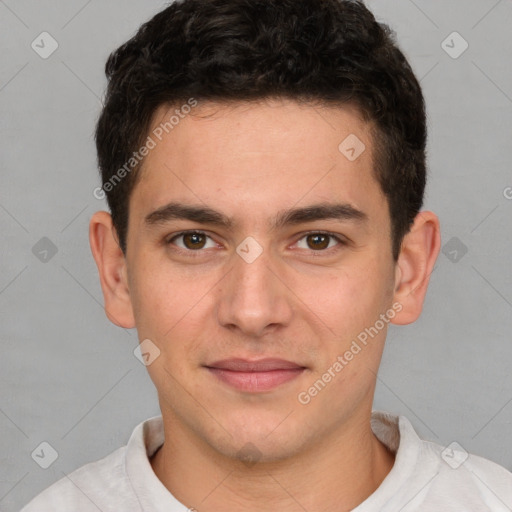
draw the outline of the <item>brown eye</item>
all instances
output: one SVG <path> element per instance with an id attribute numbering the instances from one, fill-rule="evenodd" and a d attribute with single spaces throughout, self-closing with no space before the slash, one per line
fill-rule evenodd
<path id="1" fill-rule="evenodd" d="M 344 239 L 334 234 L 326 232 L 313 232 L 305 235 L 297 242 L 300 249 L 304 249 L 312 251 L 329 253 L 333 250 L 339 249 L 346 244 Z"/>
<path id="2" fill-rule="evenodd" d="M 317 234 L 307 235 L 307 240 L 308 246 L 312 249 L 316 250 L 321 249 L 325 249 L 329 246 L 329 242 L 331 237 L 328 235 L 322 234 Z"/>
<path id="3" fill-rule="evenodd" d="M 203 234 L 199 233 L 190 233 L 182 235 L 183 241 L 185 246 L 189 249 L 202 249 L 206 242 L 205 238 L 206 238 Z"/>
<path id="4" fill-rule="evenodd" d="M 215 247 L 215 244 L 208 235 L 202 232 L 190 231 L 177 234 L 166 242 L 169 245 L 175 245 L 182 250 L 190 252 L 198 252 L 202 249 Z"/>

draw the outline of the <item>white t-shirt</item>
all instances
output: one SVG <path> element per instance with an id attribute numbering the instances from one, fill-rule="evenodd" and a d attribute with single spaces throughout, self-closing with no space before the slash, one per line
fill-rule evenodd
<path id="1" fill-rule="evenodd" d="M 372 429 L 378 439 L 396 454 L 394 466 L 376 491 L 357 507 L 352 512 L 512 512 L 512 474 L 503 467 L 478 456 L 468 455 L 455 445 L 445 449 L 434 443 L 421 440 L 405 416 L 399 417 L 373 410 L 371 423 Z M 162 417 L 158 416 L 144 421 L 135 428 L 126 446 L 120 448 L 101 460 L 85 465 L 55 483 L 30 502 L 21 512 L 143 512 L 185 512 L 189 509 L 172 495 L 153 472 L 149 459 L 164 442 L 164 435 Z"/>

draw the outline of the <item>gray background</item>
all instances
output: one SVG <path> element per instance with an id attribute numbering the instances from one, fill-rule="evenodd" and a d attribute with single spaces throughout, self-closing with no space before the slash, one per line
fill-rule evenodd
<path id="1" fill-rule="evenodd" d="M 103 311 L 103 299 L 87 236 L 90 215 L 107 206 L 92 195 L 98 183 L 92 134 L 106 83 L 102 69 L 109 53 L 133 34 L 140 24 L 165 6 L 163 1 L 133 0 L 4 0 L 0 2 L 0 40 L 2 51 L 0 71 L 0 179 L 0 227 L 2 231 L 0 286 L 0 427 L 1 433 L 0 510 L 15 511 L 43 489 L 81 465 L 100 458 L 126 443 L 135 424 L 159 412 L 155 391 L 143 365 L 132 355 L 137 343 L 136 330 L 124 330 L 110 324 Z M 374 408 L 408 416 L 421 436 L 445 446 L 455 440 L 468 451 L 489 458 L 512 470 L 512 380 L 509 373 L 512 362 L 512 247 L 511 234 L 512 192 L 512 129 L 512 4 L 511 0 L 374 0 L 367 2 L 379 19 L 390 23 L 423 86 L 428 106 L 430 175 L 425 205 L 441 217 L 443 251 L 435 267 L 422 317 L 413 326 L 391 326 L 379 378 Z M 43 60 L 30 45 L 45 30 L 60 44 L 56 52 Z M 30 455 L 45 440 L 58 452 L 58 459 L 44 471 Z M 453 59 L 440 45 L 455 30 L 469 43 L 469 49 Z M 462 40 L 452 36 L 447 40 L 451 53 L 460 51 Z"/>

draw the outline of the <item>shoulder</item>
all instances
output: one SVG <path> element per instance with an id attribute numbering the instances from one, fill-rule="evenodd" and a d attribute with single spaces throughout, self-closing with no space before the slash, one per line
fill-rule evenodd
<path id="1" fill-rule="evenodd" d="M 451 489 L 453 493 L 458 493 L 466 499 L 470 496 L 474 499 L 487 504 L 494 504 L 496 508 L 490 508 L 494 510 L 498 510 L 505 505 L 511 508 L 512 504 L 512 473 L 498 464 L 483 457 L 468 453 L 460 445 L 453 443 L 445 447 L 429 441 L 422 441 L 423 447 L 428 456 L 437 460 L 437 474 L 432 482 L 432 488 L 446 493 Z"/>
<path id="2" fill-rule="evenodd" d="M 129 506 L 123 507 L 124 503 L 133 503 L 133 491 L 130 487 L 126 474 L 124 461 L 126 446 L 118 449 L 102 459 L 85 465 L 65 476 L 42 492 L 23 508 L 21 512 L 41 512 L 51 510 L 55 512 L 69 510 L 76 512 L 97 512 L 99 508 L 104 512 L 119 510 L 130 511 Z M 115 496 L 115 504 L 112 503 L 112 496 Z"/>
<path id="3" fill-rule="evenodd" d="M 379 411 L 372 414 L 372 427 L 376 435 L 391 451 L 395 452 L 395 464 L 387 478 L 376 493 L 380 500 L 389 504 L 389 510 L 399 510 L 407 505 L 404 510 L 443 510 L 443 512 L 460 512 L 460 510 L 470 510 L 474 512 L 483 512 L 512 510 L 512 473 L 502 466 L 482 457 L 469 453 L 459 444 L 454 442 L 446 446 L 420 438 L 407 418 L 403 416 L 396 416 Z"/>

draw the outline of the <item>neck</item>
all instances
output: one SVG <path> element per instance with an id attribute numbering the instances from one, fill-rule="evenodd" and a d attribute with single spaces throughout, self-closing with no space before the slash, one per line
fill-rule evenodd
<path id="1" fill-rule="evenodd" d="M 371 410 L 362 418 L 356 418 L 347 426 L 329 433 L 310 446 L 307 450 L 283 460 L 250 465 L 223 456 L 204 443 L 197 442 L 192 433 L 184 431 L 172 418 L 164 417 L 165 442 L 151 460 L 154 472 L 175 498 L 185 505 L 203 512 L 223 511 L 228 512 L 255 512 L 280 510 L 284 512 L 300 510 L 322 510 L 328 512 L 348 511 L 358 506 L 378 488 L 393 466 L 394 456 L 373 434 L 370 424 Z"/>

